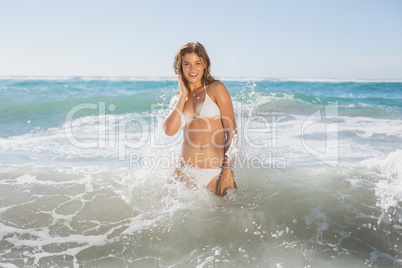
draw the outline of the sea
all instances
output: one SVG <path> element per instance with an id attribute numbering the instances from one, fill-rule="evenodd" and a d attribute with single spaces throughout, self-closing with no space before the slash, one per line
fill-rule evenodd
<path id="1" fill-rule="evenodd" d="M 179 157 L 183 133 L 168 137 L 163 130 L 163 120 L 168 115 L 170 99 L 178 90 L 177 78 L 99 77 L 0 77 L 0 267 L 275 267 L 402 267 L 402 81 L 319 79 L 260 79 L 248 78 L 222 79 L 232 98 L 239 133 L 229 153 L 235 160 L 234 174 L 239 189 L 229 191 L 225 197 L 216 196 L 198 185 L 190 187 L 174 179 L 173 171 Z"/>

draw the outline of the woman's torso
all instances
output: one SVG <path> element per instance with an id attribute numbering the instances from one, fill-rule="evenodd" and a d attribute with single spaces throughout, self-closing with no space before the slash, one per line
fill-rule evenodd
<path id="1" fill-rule="evenodd" d="M 214 101 L 208 94 L 207 90 L 204 85 L 203 90 L 189 94 L 191 94 L 185 105 L 183 115 L 185 119 L 186 123 L 182 129 L 183 131 L 183 140 L 182 153 L 183 159 L 188 164 L 202 168 L 221 168 L 224 155 L 224 133 L 219 108 Z M 190 119 L 185 115 L 192 115 Z"/>
<path id="2" fill-rule="evenodd" d="M 224 133 L 222 123 L 220 116 L 214 117 L 198 117 L 189 121 L 183 129 L 183 138 L 182 155 L 184 160 L 188 164 L 202 168 L 221 168 L 224 155 Z"/>

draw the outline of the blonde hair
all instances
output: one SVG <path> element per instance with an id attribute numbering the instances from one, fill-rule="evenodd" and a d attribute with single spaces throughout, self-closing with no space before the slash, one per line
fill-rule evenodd
<path id="1" fill-rule="evenodd" d="M 174 70 L 177 75 L 181 75 L 183 74 L 182 65 L 182 59 L 185 54 L 190 53 L 196 53 L 203 63 L 205 68 L 204 73 L 202 77 L 202 82 L 207 85 L 215 81 L 217 81 L 210 73 L 211 63 L 208 55 L 204 47 L 201 43 L 197 42 L 188 42 L 182 46 L 176 54 L 174 59 L 173 66 Z M 184 82 L 186 87 L 188 88 L 188 83 L 184 78 L 183 81 Z"/>

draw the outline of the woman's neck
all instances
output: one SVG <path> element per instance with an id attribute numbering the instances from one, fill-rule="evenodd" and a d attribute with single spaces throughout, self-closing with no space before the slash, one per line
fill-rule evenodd
<path id="1" fill-rule="evenodd" d="M 190 92 L 192 92 L 198 89 L 203 86 L 202 82 L 199 82 L 195 83 L 189 84 L 189 88 Z"/>

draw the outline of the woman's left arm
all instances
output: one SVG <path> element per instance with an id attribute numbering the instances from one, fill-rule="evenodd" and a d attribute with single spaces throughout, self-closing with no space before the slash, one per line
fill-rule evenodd
<path id="1" fill-rule="evenodd" d="M 219 82 L 215 82 L 210 86 L 214 86 L 211 89 L 213 95 L 219 108 L 220 109 L 224 134 L 225 132 L 224 151 L 225 153 L 223 163 L 223 171 L 221 176 L 217 183 L 216 193 L 222 196 L 226 194 L 226 190 L 230 188 L 237 188 L 236 184 L 233 177 L 233 167 L 235 159 L 233 156 L 228 157 L 227 153 L 229 149 L 232 144 L 234 135 L 237 133 L 237 127 L 235 119 L 233 106 L 231 98 L 226 88 L 223 83 Z"/>

